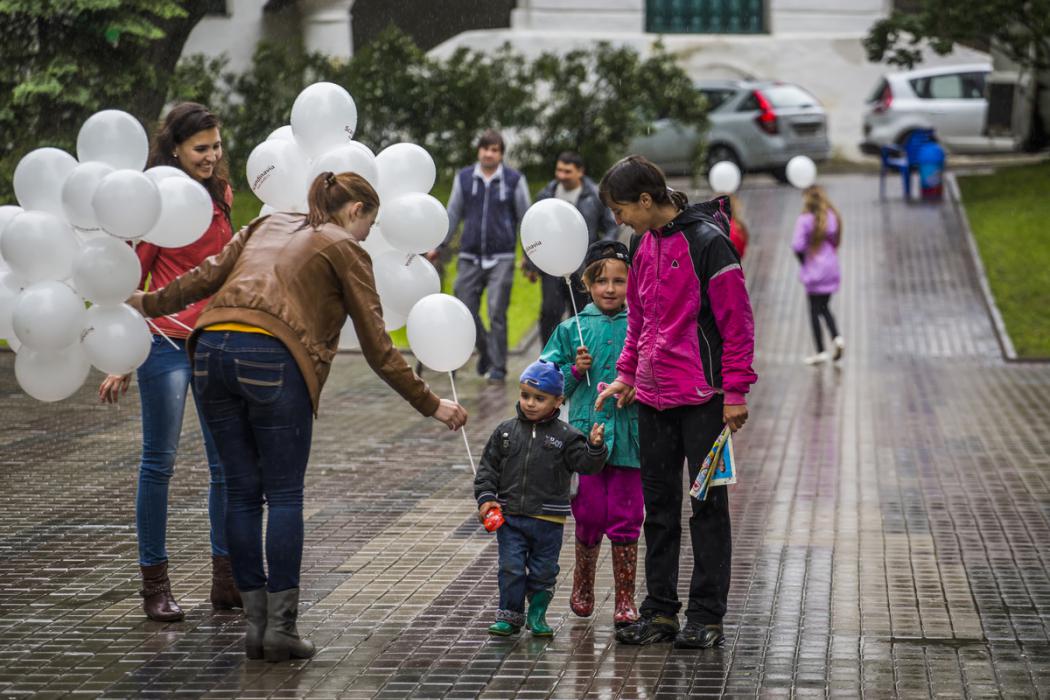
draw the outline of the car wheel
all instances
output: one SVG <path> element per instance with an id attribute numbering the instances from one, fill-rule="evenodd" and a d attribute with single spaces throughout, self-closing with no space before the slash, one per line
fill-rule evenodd
<path id="1" fill-rule="evenodd" d="M 771 175 L 776 179 L 778 183 L 783 184 L 789 184 L 789 180 L 787 176 L 787 170 L 786 165 L 774 168 L 771 172 Z"/>
<path id="2" fill-rule="evenodd" d="M 708 170 L 717 163 L 723 161 L 729 161 L 735 164 L 743 172 L 739 157 L 731 147 L 721 144 L 717 144 L 709 149 L 706 162 Z"/>

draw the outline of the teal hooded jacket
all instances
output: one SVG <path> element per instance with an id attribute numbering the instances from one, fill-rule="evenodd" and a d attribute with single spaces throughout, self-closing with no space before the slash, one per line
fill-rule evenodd
<path id="1" fill-rule="evenodd" d="M 615 400 L 606 401 L 602 411 L 596 413 L 593 407 L 599 393 L 598 383 L 611 384 L 617 377 L 616 365 L 625 342 L 627 327 L 627 308 L 613 315 L 606 315 L 591 302 L 579 312 L 579 320 L 585 345 L 592 357 L 593 363 L 590 372 L 590 386 L 582 374 L 578 381 L 571 371 L 575 361 L 577 348 L 580 344 L 575 318 L 571 318 L 561 323 L 555 330 L 539 358 L 554 363 L 560 368 L 565 379 L 564 395 L 569 402 L 569 424 L 588 436 L 593 423 L 601 422 L 605 424 L 605 443 L 609 451 L 607 464 L 623 467 L 639 468 L 638 412 L 635 404 L 618 410 Z"/>

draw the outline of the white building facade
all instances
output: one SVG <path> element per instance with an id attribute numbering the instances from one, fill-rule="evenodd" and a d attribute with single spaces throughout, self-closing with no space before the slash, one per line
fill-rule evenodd
<path id="1" fill-rule="evenodd" d="M 229 58 L 228 69 L 239 74 L 250 68 L 254 51 L 261 40 L 290 41 L 301 44 L 306 51 L 319 52 L 336 57 L 348 58 L 353 54 L 352 29 L 352 11 L 355 0 L 298 0 L 283 2 L 272 0 L 227 0 L 216 4 L 216 11 L 207 15 L 192 31 L 183 49 L 183 55 L 202 54 L 213 56 L 224 54 Z"/>
<path id="2" fill-rule="evenodd" d="M 887 67 L 868 62 L 861 41 L 873 23 L 891 11 L 891 0 L 519 0 L 508 29 L 465 32 L 435 48 L 432 53 L 445 57 L 461 45 L 484 51 L 496 49 L 506 42 L 530 57 L 549 51 L 563 51 L 584 47 L 600 40 L 632 47 L 645 54 L 660 40 L 694 79 L 713 78 L 770 79 L 799 84 L 817 97 L 828 112 L 830 138 L 836 157 L 860 159 L 863 105 Z M 959 48 L 946 58 L 929 54 L 926 64 L 979 62 L 988 58 L 984 53 Z"/>

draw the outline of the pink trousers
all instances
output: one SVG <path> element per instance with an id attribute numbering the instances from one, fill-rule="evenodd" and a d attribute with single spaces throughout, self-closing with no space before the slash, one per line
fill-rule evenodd
<path id="1" fill-rule="evenodd" d="M 571 506 L 576 525 L 575 530 L 576 539 L 585 546 L 591 547 L 600 543 L 604 534 L 611 542 L 621 544 L 637 542 L 644 518 L 644 507 L 640 469 L 607 465 L 600 473 L 593 475 L 581 475 L 578 494 L 573 500 Z"/>

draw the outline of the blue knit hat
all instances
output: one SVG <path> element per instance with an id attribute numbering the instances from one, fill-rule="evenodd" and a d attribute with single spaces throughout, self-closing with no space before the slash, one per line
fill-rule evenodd
<path id="1" fill-rule="evenodd" d="M 555 364 L 544 360 L 537 360 L 526 368 L 520 378 L 520 383 L 556 396 L 562 396 L 564 389 L 564 377 Z"/>

